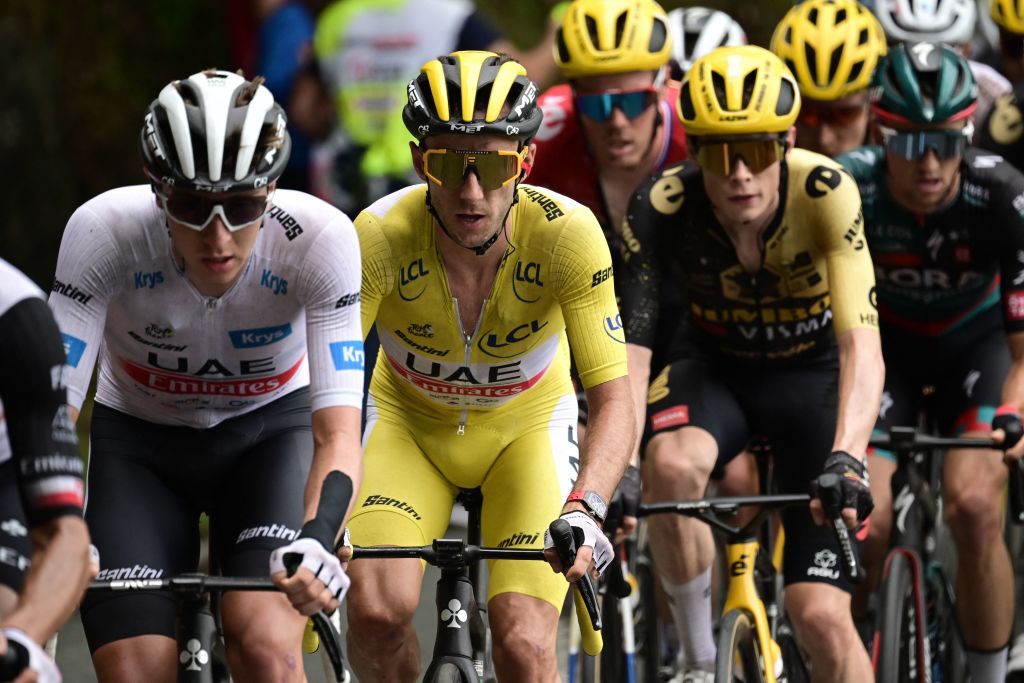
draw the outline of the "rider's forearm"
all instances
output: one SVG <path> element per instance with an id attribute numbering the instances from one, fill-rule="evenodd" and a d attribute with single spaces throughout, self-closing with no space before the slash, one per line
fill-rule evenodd
<path id="1" fill-rule="evenodd" d="M 315 516 L 323 481 L 329 472 L 338 470 L 346 474 L 352 479 L 353 491 L 353 501 L 361 480 L 362 470 L 362 455 L 360 441 L 360 412 L 357 408 L 347 407 L 331 407 L 314 411 L 312 418 L 314 445 L 314 454 L 304 494 L 305 509 L 304 518 L 307 522 Z M 345 516 L 346 521 L 351 510 L 351 501 Z"/>
<path id="2" fill-rule="evenodd" d="M 627 343 L 626 348 L 627 354 L 630 388 L 633 399 L 636 423 L 636 436 L 631 458 L 634 465 L 639 465 L 639 442 L 642 435 L 646 417 L 647 397 L 650 375 L 651 349 L 639 345 Z"/>
<path id="3" fill-rule="evenodd" d="M 871 432 L 877 419 L 884 382 L 884 364 L 881 351 L 879 334 L 876 330 L 857 328 L 843 333 L 839 338 L 840 360 L 839 399 L 837 424 L 833 450 L 845 451 L 858 458 L 864 458 Z"/>
<path id="4" fill-rule="evenodd" d="M 581 445 L 580 468 L 573 490 L 595 490 L 606 502 L 610 499 L 621 478 L 632 452 L 635 436 L 635 413 L 627 377 L 619 377 L 586 390 L 590 413 L 585 438 Z M 576 508 L 579 504 L 570 504 L 567 508 Z"/>
<path id="5" fill-rule="evenodd" d="M 91 576 L 88 532 L 83 519 L 73 516 L 63 516 L 32 530 L 32 538 L 34 546 L 31 566 L 27 572 L 17 607 L 0 622 L 2 628 L 19 628 L 41 645 L 61 627 L 72 614 Z"/>

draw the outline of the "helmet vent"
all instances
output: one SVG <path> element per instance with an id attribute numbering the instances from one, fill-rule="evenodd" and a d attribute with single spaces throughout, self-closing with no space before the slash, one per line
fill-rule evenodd
<path id="1" fill-rule="evenodd" d="M 847 12 L 845 8 L 839 8 L 836 13 L 834 20 L 834 24 L 838 25 L 839 24 L 846 20 L 847 16 Z"/>
<path id="2" fill-rule="evenodd" d="M 863 69 L 864 65 L 864 60 L 861 60 L 854 63 L 851 67 L 850 74 L 848 78 L 848 82 L 855 82 L 861 73 Z"/>
<path id="3" fill-rule="evenodd" d="M 556 37 L 556 44 L 560 62 L 564 64 L 570 62 L 570 56 L 562 28 L 560 27 L 557 32 Z"/>
<path id="4" fill-rule="evenodd" d="M 816 51 L 808 42 L 804 42 L 805 60 L 809 73 L 812 82 L 818 83 Z"/>
<path id="5" fill-rule="evenodd" d="M 753 96 L 756 84 L 758 71 L 752 70 L 744 77 L 741 109 L 745 109 L 749 107 Z"/>
<path id="6" fill-rule="evenodd" d="M 599 40 L 597 23 L 595 19 L 588 14 L 585 18 L 586 27 L 590 40 L 592 46 L 596 49 L 600 49 L 601 46 Z"/>
<path id="7" fill-rule="evenodd" d="M 689 87 L 684 87 L 680 92 L 680 107 L 683 119 L 692 121 L 695 118 L 696 114 Z"/>
<path id="8" fill-rule="evenodd" d="M 813 25 L 817 25 L 818 21 L 818 8 L 812 8 L 808 14 L 807 19 L 809 23 Z"/>
<path id="9" fill-rule="evenodd" d="M 627 19 L 627 12 L 621 12 L 616 19 L 616 25 L 615 44 L 618 48 L 622 46 L 622 40 L 626 25 Z"/>
<path id="10" fill-rule="evenodd" d="M 867 28 L 863 28 L 859 33 L 858 42 L 861 45 L 866 45 L 869 40 L 869 33 Z"/>
<path id="11" fill-rule="evenodd" d="M 795 103 L 796 93 L 792 82 L 786 77 L 781 80 L 779 95 L 775 111 L 776 116 L 785 116 L 791 112 Z"/>
<path id="12" fill-rule="evenodd" d="M 726 97 L 726 90 L 724 77 L 717 72 L 711 72 L 712 85 L 716 99 L 722 105 L 722 109 L 728 109 L 728 103 Z"/>
<path id="13" fill-rule="evenodd" d="M 656 20 L 652 26 L 651 36 L 649 42 L 649 51 L 655 53 L 661 51 L 666 43 L 668 32 L 667 27 L 663 21 Z"/>
<path id="14" fill-rule="evenodd" d="M 844 45 L 840 44 L 832 53 L 828 73 L 830 77 L 834 77 L 840 65 L 844 49 Z"/>

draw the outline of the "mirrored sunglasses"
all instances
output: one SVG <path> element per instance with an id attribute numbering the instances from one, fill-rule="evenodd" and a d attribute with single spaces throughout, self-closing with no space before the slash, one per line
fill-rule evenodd
<path id="1" fill-rule="evenodd" d="M 505 186 L 517 179 L 522 171 L 522 165 L 528 149 L 519 152 L 502 150 L 486 151 L 447 149 L 428 149 L 423 154 L 425 175 L 432 181 L 445 188 L 459 188 L 465 182 L 466 174 L 471 170 L 475 173 L 482 187 L 486 190 L 494 190 Z"/>
<path id="2" fill-rule="evenodd" d="M 157 193 L 165 212 L 178 223 L 197 231 L 202 231 L 218 215 L 226 228 L 232 232 L 240 230 L 262 219 L 270 208 L 273 192 L 265 196 L 244 195 L 226 196 L 208 195 L 186 192 L 172 192 L 167 194 Z"/>
<path id="3" fill-rule="evenodd" d="M 929 151 L 933 151 L 940 160 L 947 160 L 963 155 L 969 143 L 973 128 L 973 124 L 969 122 L 962 130 L 933 130 L 899 131 L 883 126 L 879 127 L 886 150 L 901 158 L 912 161 L 925 157 Z"/>
<path id="4" fill-rule="evenodd" d="M 578 112 L 599 123 L 603 123 L 610 119 L 615 109 L 619 109 L 630 120 L 637 118 L 657 102 L 658 93 L 656 89 L 651 87 L 636 90 L 590 94 L 576 95 L 575 101 Z"/>
<path id="5" fill-rule="evenodd" d="M 750 140 L 697 141 L 694 159 L 701 168 L 723 175 L 731 175 L 737 159 L 741 159 L 752 173 L 759 173 L 783 158 L 785 153 L 785 145 L 779 138 Z"/>

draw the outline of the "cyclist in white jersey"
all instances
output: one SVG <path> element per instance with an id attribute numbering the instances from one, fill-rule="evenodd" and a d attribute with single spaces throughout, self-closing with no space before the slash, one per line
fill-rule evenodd
<path id="1" fill-rule="evenodd" d="M 284 113 L 261 82 L 223 71 L 205 71 L 167 85 L 147 111 L 140 138 L 144 167 L 151 184 L 114 189 L 91 200 L 74 212 L 64 233 L 50 302 L 63 333 L 67 353 L 69 402 L 77 417 L 99 355 L 99 375 L 92 424 L 86 519 L 104 562 L 99 579 L 164 577 L 196 569 L 199 512 L 210 515 L 212 566 L 229 575 L 268 575 L 268 557 L 278 582 L 298 608 L 329 591 L 338 600 L 349 583 L 335 557 L 299 530 L 312 516 L 325 474 L 337 469 L 359 481 L 359 429 L 363 360 L 359 312 L 360 270 L 358 242 L 348 217 L 306 193 L 274 190 L 290 151 Z M 175 675 L 175 604 L 163 594 L 86 598 L 81 612 L 99 678 L 105 681 L 172 681 Z M 222 611 L 229 666 L 235 681 L 303 681 L 300 646 L 304 619 L 280 593 L 230 593 L 223 597 Z M 284 551 L 302 553 L 304 569 L 286 580 L 280 558 Z"/>
<path id="2" fill-rule="evenodd" d="M 40 683 L 59 683 L 61 678 L 54 662 L 40 646 L 69 618 L 90 576 L 89 535 L 82 519 L 82 462 L 67 411 L 62 369 L 64 358 L 59 332 L 40 289 L 17 269 L 0 258 L 0 401 L 0 526 L 0 656 L 10 649 L 23 649 L 29 669 Z"/>

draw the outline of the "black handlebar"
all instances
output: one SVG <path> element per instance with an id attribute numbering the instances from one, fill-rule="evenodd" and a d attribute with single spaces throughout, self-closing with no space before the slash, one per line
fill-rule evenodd
<path id="1" fill-rule="evenodd" d="M 549 528 L 553 543 L 560 560 L 564 567 L 569 568 L 575 562 L 578 544 L 583 540 L 582 535 L 578 538 L 574 535 L 572 526 L 565 520 L 560 518 L 550 523 Z M 575 584 L 586 607 L 590 621 L 595 631 L 600 631 L 603 625 L 596 593 L 593 583 L 589 574 L 585 571 L 583 575 Z"/>
<path id="2" fill-rule="evenodd" d="M 8 640 L 6 650 L 0 658 L 0 681 L 9 681 L 13 680 L 29 667 L 29 652 L 22 644 L 14 641 Z"/>

